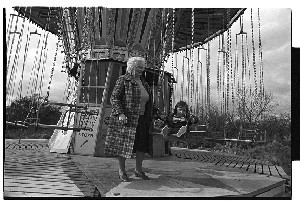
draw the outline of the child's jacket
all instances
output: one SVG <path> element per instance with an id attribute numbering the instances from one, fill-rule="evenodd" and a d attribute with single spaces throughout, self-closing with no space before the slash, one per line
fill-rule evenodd
<path id="1" fill-rule="evenodd" d="M 185 117 L 179 117 L 173 113 L 169 115 L 165 123 L 167 125 L 171 128 L 179 128 L 186 125 L 190 125 L 198 123 L 199 119 L 195 116 L 189 115 Z M 192 123 L 192 119 L 193 117 L 195 121 L 193 122 Z"/>

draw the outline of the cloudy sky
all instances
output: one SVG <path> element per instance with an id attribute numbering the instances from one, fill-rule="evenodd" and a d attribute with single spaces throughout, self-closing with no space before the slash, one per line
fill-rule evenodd
<path id="1" fill-rule="evenodd" d="M 264 82 L 266 90 L 272 93 L 279 104 L 276 113 L 290 111 L 291 95 L 291 9 L 279 8 L 260 8 L 263 57 L 264 73 Z M 49 33 L 48 37 L 46 50 L 48 50 L 46 57 L 38 48 L 38 43 L 40 39 L 39 49 L 48 34 L 43 30 L 30 23 L 26 20 L 24 24 L 24 36 L 27 36 L 28 28 L 30 33 L 36 30 L 41 34 L 41 37 L 37 35 L 31 35 L 30 43 L 27 55 L 25 59 L 25 66 L 22 95 L 26 96 L 27 92 L 31 89 L 30 82 L 32 71 L 40 56 L 46 61 L 44 76 L 44 87 L 42 91 L 44 94 L 47 90 L 47 86 L 50 78 L 50 72 L 54 62 L 54 56 L 56 48 L 57 37 Z M 55 62 L 55 69 L 52 83 L 50 91 L 50 100 L 59 101 L 63 102 L 65 99 L 64 93 L 66 86 L 66 74 L 62 72 L 62 62 L 63 60 L 62 47 L 59 46 L 57 58 Z M 27 39 L 23 37 L 18 57 L 15 55 L 17 47 L 18 37 L 16 34 L 14 43 L 12 46 L 13 34 L 10 37 L 8 48 L 8 55 L 7 59 L 11 58 L 9 66 L 9 74 L 13 64 L 18 67 L 19 71 L 15 81 L 16 85 L 19 84 L 21 70 L 24 63 L 25 43 Z M 217 60 L 217 40 L 211 43 L 212 67 L 211 83 L 212 88 L 216 88 L 215 64 Z M 244 30 L 249 32 L 248 40 L 250 40 L 251 27 L 250 26 L 250 9 L 247 9 L 244 15 Z M 10 25 L 10 14 L 15 12 L 7 6 L 7 29 Z M 233 33 L 239 29 L 239 22 L 232 27 Z M 21 29 L 23 20 L 20 17 L 17 29 Z M 14 27 L 17 21 L 15 17 L 12 26 L 10 30 L 14 31 Z M 254 17 L 257 14 L 257 8 L 253 10 Z M 257 26 L 257 20 L 254 18 L 254 26 Z M 166 65 L 170 67 L 170 62 Z"/>
<path id="2" fill-rule="evenodd" d="M 291 22 L 291 9 L 283 8 L 275 8 L 271 9 L 267 8 L 259 9 L 260 13 L 261 34 L 264 77 L 265 90 L 273 94 L 275 100 L 279 105 L 275 113 L 290 112 L 291 104 Z M 210 65 L 211 69 L 210 75 L 211 85 L 211 103 L 217 103 L 217 73 L 218 47 L 219 39 L 215 38 L 210 45 L 210 55 L 211 61 Z M 252 60 L 251 26 L 251 9 L 249 8 L 244 12 L 243 19 L 244 31 L 247 32 L 250 63 L 251 74 L 253 75 Z M 258 8 L 252 8 L 253 18 L 256 61 L 256 68 L 259 69 L 258 34 Z M 240 21 L 238 21 L 232 25 L 232 56 L 235 52 L 235 34 L 239 32 L 240 28 Z M 175 59 L 174 61 L 179 69 L 178 77 L 179 81 L 182 77 L 181 70 L 182 66 L 182 62 L 185 52 L 177 54 L 177 62 Z M 238 50 L 240 63 L 241 65 L 241 44 L 238 43 Z M 178 98 L 182 91 L 180 89 L 180 81 L 179 83 L 179 87 L 176 98 Z M 170 58 L 166 66 L 170 68 L 172 59 Z M 205 69 L 205 60 L 204 56 L 201 60 Z M 197 49 L 194 50 L 194 55 L 197 55 Z M 184 65 L 187 70 L 187 59 Z M 205 52 L 201 51 L 201 55 L 205 55 Z M 241 37 L 239 37 L 238 42 L 241 42 Z M 196 62 L 193 67 L 197 67 Z M 253 83 L 254 79 L 252 77 L 252 87 Z M 242 69 L 240 65 L 238 69 Z M 185 79 L 188 79 L 185 74 Z M 196 61 L 197 57 L 193 59 Z M 233 55 L 233 61 L 235 60 Z"/>

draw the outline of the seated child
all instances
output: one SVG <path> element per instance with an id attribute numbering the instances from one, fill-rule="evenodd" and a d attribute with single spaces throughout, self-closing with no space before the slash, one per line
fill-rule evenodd
<path id="1" fill-rule="evenodd" d="M 179 101 L 176 105 L 174 109 L 174 113 L 170 114 L 166 121 L 165 120 L 165 125 L 162 130 L 162 135 L 163 133 L 164 138 L 167 138 L 169 134 L 176 134 L 177 137 L 181 137 L 187 130 L 187 126 L 190 125 L 198 123 L 198 118 L 189 114 L 189 109 L 187 103 L 183 101 Z"/>

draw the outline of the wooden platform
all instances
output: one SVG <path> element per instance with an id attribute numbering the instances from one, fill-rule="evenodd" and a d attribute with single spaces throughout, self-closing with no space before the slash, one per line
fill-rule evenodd
<path id="1" fill-rule="evenodd" d="M 151 180 L 143 180 L 134 176 L 135 160 L 131 159 L 126 161 L 126 169 L 131 182 L 127 183 L 121 183 L 118 179 L 118 161 L 114 158 L 92 157 L 85 157 L 76 155 L 72 155 L 72 160 L 90 173 L 97 182 L 102 196 L 109 197 L 209 197 L 218 198 L 235 197 L 239 198 L 248 197 L 279 197 L 283 195 L 285 191 L 285 180 L 277 176 L 267 175 L 251 169 L 253 165 L 243 168 L 241 164 L 231 164 L 234 162 L 233 158 L 227 159 L 220 156 L 218 160 L 223 160 L 222 164 L 207 153 L 206 155 L 197 155 L 198 151 L 190 152 L 186 150 L 173 147 L 172 151 L 175 156 L 157 158 L 147 158 L 143 163 L 144 170 Z"/>
<path id="2" fill-rule="evenodd" d="M 251 197 L 282 197 L 285 193 L 285 184 L 289 178 L 279 166 L 274 166 L 258 160 L 248 159 L 244 157 L 232 156 L 205 151 L 176 148 L 171 149 L 173 156 L 156 158 L 146 157 L 142 167 L 151 180 L 143 180 L 134 176 L 135 159 L 127 159 L 126 164 L 126 169 L 131 182 L 125 183 L 118 180 L 118 162 L 116 158 L 84 156 L 49 153 L 48 141 L 21 140 L 21 145 L 16 141 L 6 140 L 4 172 L 4 197 L 69 197 L 82 198 L 91 197 L 95 198 L 112 197 L 178 197 L 223 198 L 234 197 L 238 198 Z"/>
<path id="3" fill-rule="evenodd" d="M 21 140 L 20 144 L 17 140 L 6 140 L 5 145 L 4 181 L 4 198 L 9 197 L 65 197 L 69 198 L 74 197 L 81 198 L 94 196 L 95 186 L 78 168 L 71 159 L 70 155 L 50 153 L 48 146 L 48 140 Z"/>

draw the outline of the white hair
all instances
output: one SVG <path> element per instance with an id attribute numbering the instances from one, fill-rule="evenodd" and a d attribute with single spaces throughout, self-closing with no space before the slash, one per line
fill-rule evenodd
<path id="1" fill-rule="evenodd" d="M 132 75 L 135 75 L 135 71 L 137 67 L 141 67 L 141 68 L 145 69 L 146 65 L 146 62 L 144 58 L 142 57 L 130 57 L 127 62 L 127 68 L 126 72 Z"/>

